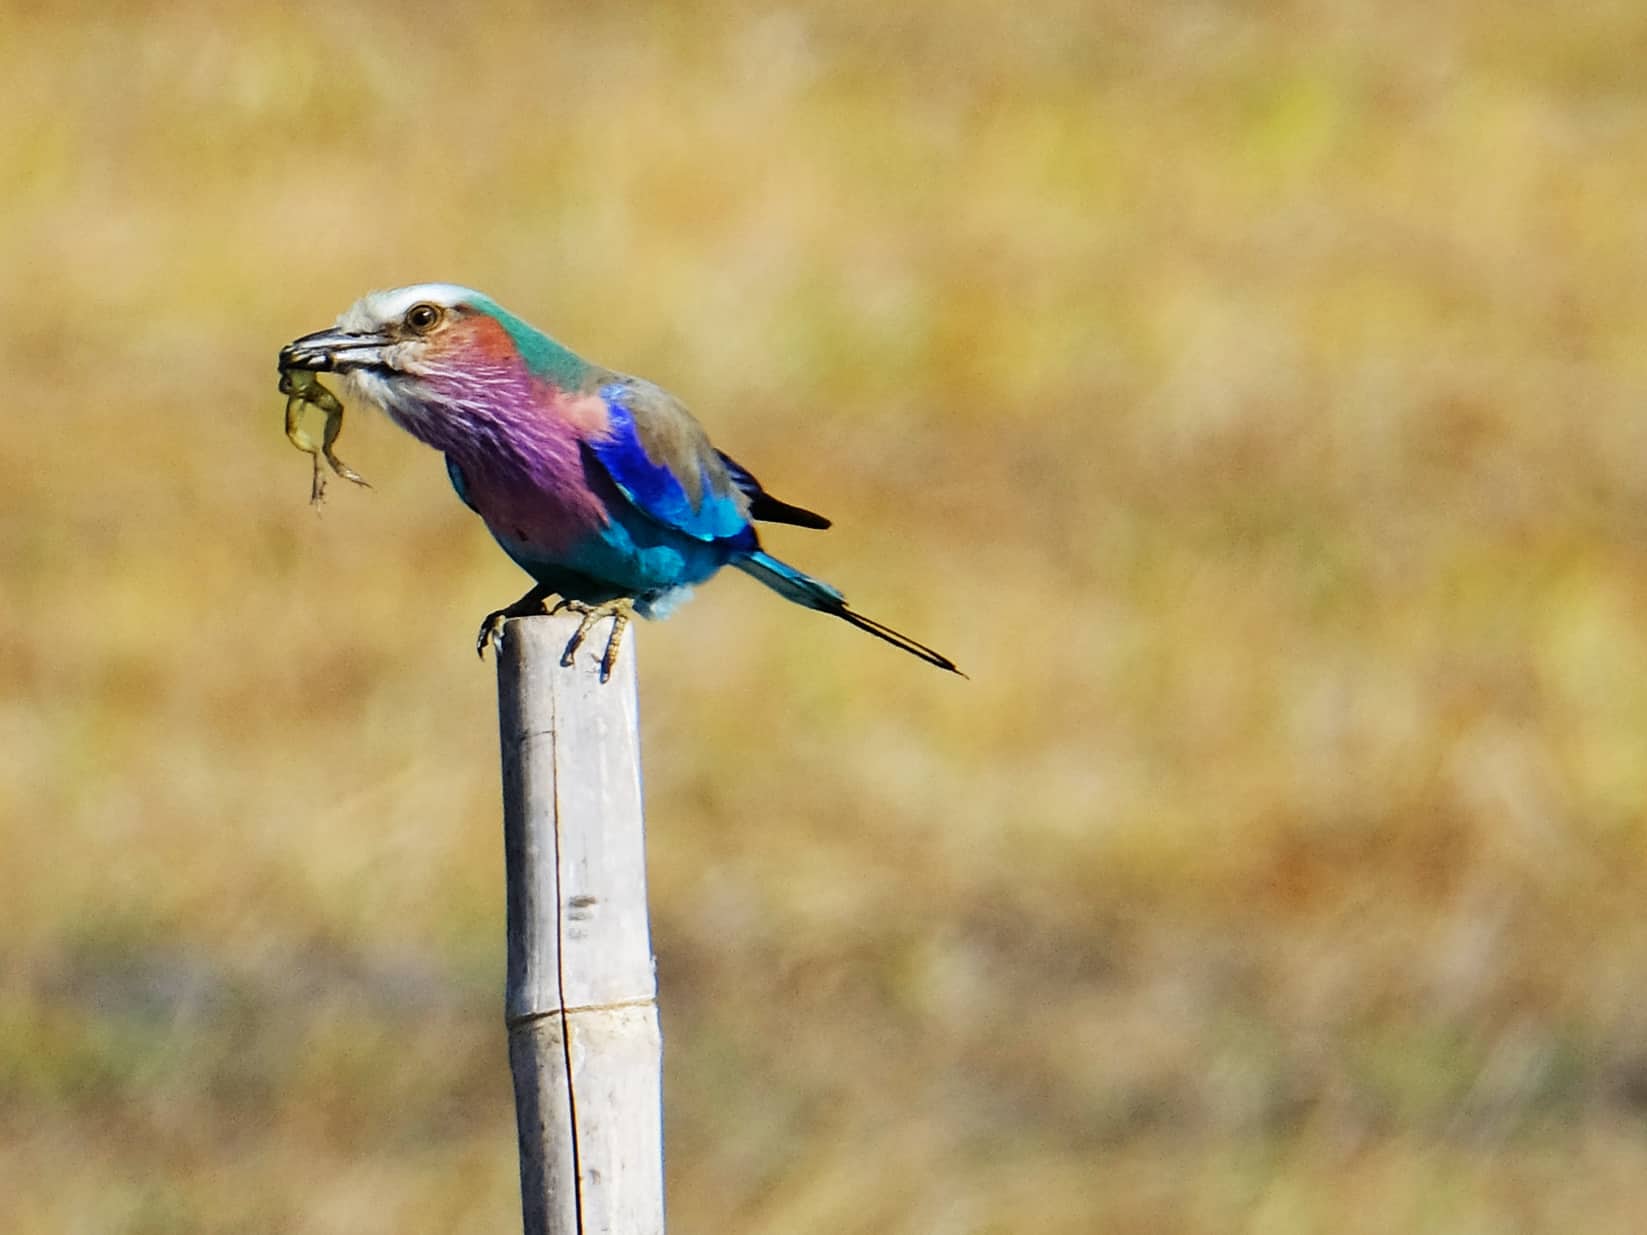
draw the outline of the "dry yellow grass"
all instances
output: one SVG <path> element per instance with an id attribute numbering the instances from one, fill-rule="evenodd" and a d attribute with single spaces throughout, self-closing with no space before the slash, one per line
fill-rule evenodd
<path id="1" fill-rule="evenodd" d="M 0 339 L 9 396 L 0 460 L 0 1224 L 10 1233 L 506 1231 L 517 1207 L 500 1004 L 501 914 L 492 681 L 469 650 L 475 620 L 521 581 L 447 489 L 438 459 L 378 420 L 351 418 L 345 455 L 378 485 L 306 509 L 307 463 L 281 440 L 273 353 L 371 287 L 439 277 L 477 285 L 592 356 L 670 385 L 780 494 L 836 516 L 829 536 L 778 531 L 770 543 L 971 670 L 960 684 L 734 580 L 639 636 L 675 1231 L 889 1233 L 1636 1231 L 1647 1202 L 1647 540 L 1646 8 L 1438 3 L 842 4 L 782 9 L 728 3 L 587 12 L 525 5 L 0 6 Z"/>

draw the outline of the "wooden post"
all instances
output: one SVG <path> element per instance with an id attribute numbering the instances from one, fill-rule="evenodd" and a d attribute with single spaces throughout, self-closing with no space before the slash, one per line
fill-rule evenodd
<path id="1" fill-rule="evenodd" d="M 663 1235 L 661 1044 L 646 900 L 633 637 L 629 638 L 608 684 L 598 681 L 598 661 L 608 634 L 604 623 L 596 628 L 569 668 L 559 663 L 578 619 L 569 615 L 509 620 L 498 656 L 508 924 L 506 1013 L 517 1113 L 525 1235 Z"/>

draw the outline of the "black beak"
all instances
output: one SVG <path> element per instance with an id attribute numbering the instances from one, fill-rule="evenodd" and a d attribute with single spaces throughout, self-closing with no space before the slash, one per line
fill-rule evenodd
<path id="1" fill-rule="evenodd" d="M 382 349 L 390 341 L 381 335 L 351 333 L 335 328 L 305 335 L 286 345 L 279 354 L 279 368 L 283 370 L 305 370 L 321 372 L 344 372 L 352 369 L 382 364 Z"/>

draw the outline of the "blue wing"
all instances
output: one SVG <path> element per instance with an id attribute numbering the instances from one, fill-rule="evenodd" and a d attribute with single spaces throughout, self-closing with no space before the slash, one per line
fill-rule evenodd
<path id="1" fill-rule="evenodd" d="M 728 543 L 731 548 L 755 547 L 756 539 L 748 514 L 748 499 L 689 412 L 664 391 L 647 383 L 632 380 L 607 384 L 599 391 L 610 413 L 609 431 L 588 444 L 595 460 L 634 507 L 654 522 L 699 541 Z"/>

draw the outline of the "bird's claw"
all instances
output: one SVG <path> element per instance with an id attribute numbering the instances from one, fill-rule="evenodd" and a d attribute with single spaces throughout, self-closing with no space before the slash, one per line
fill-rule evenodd
<path id="1" fill-rule="evenodd" d="M 594 605 L 579 601 L 562 599 L 551 612 L 568 611 L 582 615 L 580 623 L 566 647 L 560 662 L 563 667 L 572 667 L 576 653 L 594 625 L 603 617 L 611 617 L 613 623 L 606 648 L 601 658 L 599 680 L 603 683 L 609 681 L 620 651 L 627 628 L 633 613 L 633 601 L 625 598 Z"/>
<path id="2" fill-rule="evenodd" d="M 501 640 L 503 625 L 511 616 L 505 608 L 489 613 L 480 626 L 476 642 L 476 651 L 479 658 L 484 661 L 488 646 Z"/>
<path id="3" fill-rule="evenodd" d="M 551 589 L 537 586 L 509 606 L 489 613 L 480 626 L 476 643 L 477 656 L 484 661 L 487 646 L 501 641 L 504 624 L 511 618 L 534 616 L 544 613 L 547 600 L 553 593 Z"/>

